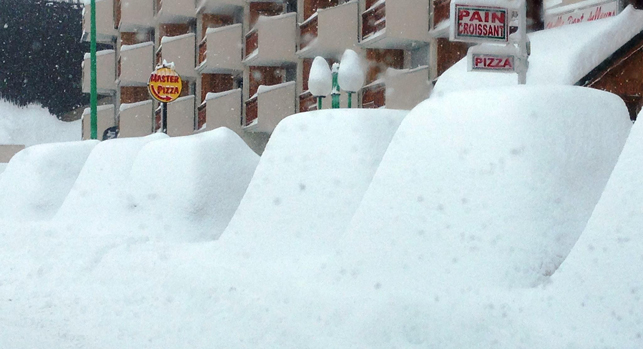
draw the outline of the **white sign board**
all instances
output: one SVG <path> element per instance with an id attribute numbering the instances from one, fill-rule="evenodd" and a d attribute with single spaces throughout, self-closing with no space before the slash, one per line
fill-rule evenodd
<path id="1" fill-rule="evenodd" d="M 579 4 L 564 6 L 546 11 L 544 17 L 544 22 L 545 29 L 549 29 L 566 25 L 592 21 L 605 18 L 616 16 L 619 8 L 618 1 L 609 1 L 597 4 L 595 3 L 589 6 L 579 7 Z"/>
<path id="2" fill-rule="evenodd" d="M 486 71 L 503 72 L 512 73 L 517 71 L 516 66 L 518 63 L 518 51 L 514 45 L 499 46 L 497 45 L 477 45 L 469 49 L 467 54 L 468 66 L 468 71 Z"/>
<path id="3" fill-rule="evenodd" d="M 482 43 L 486 42 L 490 43 L 507 42 L 509 35 L 508 31 L 509 15 L 509 9 L 495 6 L 471 5 L 462 4 L 455 1 L 451 3 L 451 24 L 450 41 L 478 42 Z"/>

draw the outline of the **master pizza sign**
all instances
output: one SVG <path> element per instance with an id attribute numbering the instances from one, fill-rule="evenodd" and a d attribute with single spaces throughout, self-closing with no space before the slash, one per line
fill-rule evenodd
<path id="1" fill-rule="evenodd" d="M 451 31 L 451 41 L 478 42 L 507 42 L 509 35 L 508 31 L 509 15 L 509 9 L 501 7 L 477 5 L 469 5 L 453 2 L 451 3 L 451 16 L 452 20 Z"/>

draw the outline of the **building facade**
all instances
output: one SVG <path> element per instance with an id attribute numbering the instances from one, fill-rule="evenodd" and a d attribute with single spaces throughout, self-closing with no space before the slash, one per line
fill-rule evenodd
<path id="1" fill-rule="evenodd" d="M 270 134 L 280 120 L 297 112 L 315 110 L 318 104 L 308 89 L 308 77 L 314 57 L 322 55 L 330 64 L 338 62 L 345 49 L 353 49 L 363 58 L 366 74 L 366 85 L 353 96 L 353 105 L 364 108 L 410 109 L 429 96 L 435 78 L 467 54 L 468 44 L 448 42 L 449 0 L 130 0 L 96 0 L 98 41 L 113 47 L 98 53 L 98 92 L 108 101 L 98 112 L 99 136 L 106 128 L 118 126 L 121 137 L 141 136 L 156 132 L 161 126 L 159 104 L 148 95 L 147 82 L 156 65 L 164 61 L 173 62 L 184 83 L 181 97 L 168 106 L 168 134 L 174 136 L 186 135 L 223 126 L 235 130 L 256 152 L 261 152 Z M 528 0 L 528 24 L 531 30 L 543 29 L 542 1 Z M 83 40 L 89 40 L 90 12 L 87 5 L 84 10 Z M 83 87 L 89 93 L 89 56 L 85 56 Z M 89 122 L 83 122 L 84 138 L 89 136 Z M 341 106 L 346 106 L 348 95 L 342 91 Z M 323 108 L 330 107 L 330 98 L 325 98 Z"/>

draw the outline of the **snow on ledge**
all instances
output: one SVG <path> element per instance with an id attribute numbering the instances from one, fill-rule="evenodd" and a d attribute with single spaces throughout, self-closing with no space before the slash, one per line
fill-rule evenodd
<path id="1" fill-rule="evenodd" d="M 242 26 L 242 24 L 241 23 L 237 23 L 239 24 L 227 25 L 215 28 L 208 28 L 206 31 L 206 35 L 209 34 L 214 33 L 221 32 L 234 29 Z"/>
<path id="2" fill-rule="evenodd" d="M 115 54 L 115 50 L 111 49 L 107 49 L 109 50 L 105 50 L 97 51 L 96 54 L 97 57 L 100 56 L 111 54 Z M 90 59 L 91 54 L 89 53 L 85 53 L 84 56 L 84 60 Z"/>
<path id="3" fill-rule="evenodd" d="M 122 45 L 120 50 L 121 52 L 125 51 L 132 50 L 140 48 L 154 45 L 154 43 L 150 41 L 146 42 L 140 43 L 139 44 L 127 45 Z"/>
<path id="4" fill-rule="evenodd" d="M 237 93 L 241 93 L 241 89 L 232 89 L 234 90 L 230 90 L 216 93 L 210 92 L 206 94 L 206 98 L 205 99 L 206 101 L 223 97 Z"/>
<path id="5" fill-rule="evenodd" d="M 184 34 L 176 36 L 165 36 L 161 38 L 161 44 L 163 44 L 179 40 L 191 37 L 193 37 L 196 35 L 193 33 L 186 33 L 188 34 Z"/>
<path id="6" fill-rule="evenodd" d="M 145 105 L 152 104 L 152 100 L 144 100 L 146 101 L 142 101 L 133 103 L 125 103 L 120 105 L 119 110 L 120 111 L 122 112 L 123 111 L 141 106 Z"/>

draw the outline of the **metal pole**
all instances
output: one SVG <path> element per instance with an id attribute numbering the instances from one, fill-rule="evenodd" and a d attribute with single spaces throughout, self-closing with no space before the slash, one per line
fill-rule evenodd
<path id="1" fill-rule="evenodd" d="M 90 4 L 91 8 L 90 21 L 91 21 L 90 30 L 91 30 L 90 37 L 90 113 L 91 119 L 90 124 L 91 132 L 90 130 L 91 139 L 97 139 L 97 76 L 96 69 L 97 71 L 96 52 L 96 11 L 95 0 L 91 0 Z"/>
<path id="2" fill-rule="evenodd" d="M 318 98 L 318 103 L 317 110 L 322 110 L 322 100 L 323 96 L 316 97 Z"/>
<path id="3" fill-rule="evenodd" d="M 347 106 L 349 109 L 352 108 L 352 93 L 354 93 L 349 91 L 347 92 L 348 96 L 348 104 Z"/>
<path id="4" fill-rule="evenodd" d="M 526 1 L 522 0 L 520 3 L 519 14 L 519 25 L 518 29 L 519 33 L 519 39 L 518 48 L 520 64 L 519 63 L 518 80 L 518 84 L 522 85 L 526 85 L 526 76 L 528 68 L 527 36 L 526 33 L 527 22 L 526 21 Z"/>
<path id="5" fill-rule="evenodd" d="M 162 131 L 163 133 L 167 134 L 167 102 L 163 102 L 162 105 Z"/>
<path id="6" fill-rule="evenodd" d="M 340 88 L 338 82 L 338 78 L 339 64 L 335 62 L 332 66 L 332 90 L 331 94 L 332 100 L 332 108 L 335 109 L 340 107 Z"/>

